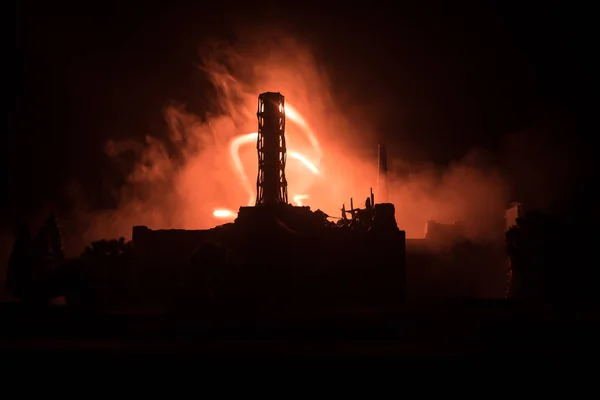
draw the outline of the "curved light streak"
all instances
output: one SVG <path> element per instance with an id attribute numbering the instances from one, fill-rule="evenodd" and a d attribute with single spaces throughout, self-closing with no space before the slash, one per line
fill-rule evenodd
<path id="1" fill-rule="evenodd" d="M 317 160 L 320 160 L 322 156 L 320 145 L 314 133 L 308 124 L 300 114 L 290 104 L 286 104 L 286 117 L 288 117 L 294 122 L 301 127 L 306 135 L 308 140 L 316 153 L 317 157 L 316 156 Z"/>
<path id="2" fill-rule="evenodd" d="M 296 159 L 302 163 L 307 168 L 316 175 L 320 175 L 320 172 L 316 166 L 304 156 L 303 155 L 299 153 L 294 151 L 291 151 L 287 153 L 289 157 Z"/>

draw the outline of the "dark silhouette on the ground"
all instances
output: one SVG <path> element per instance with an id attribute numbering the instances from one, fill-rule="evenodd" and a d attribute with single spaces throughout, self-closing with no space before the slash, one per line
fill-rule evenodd
<path id="1" fill-rule="evenodd" d="M 61 268 L 57 268 L 65 258 L 60 230 L 56 215 L 51 214 L 35 237 L 32 236 L 29 227 L 24 224 L 19 227 L 13 251 L 10 257 L 6 284 L 9 291 L 13 296 L 32 303 L 45 303 L 58 295 L 62 290 L 57 284 L 56 278 Z"/>
<path id="2" fill-rule="evenodd" d="M 566 239 L 563 233 L 571 226 L 544 213 L 530 212 L 506 233 L 506 249 L 511 261 L 510 299 L 494 301 L 456 301 L 447 297 L 441 301 L 397 304 L 387 308 L 389 298 L 378 293 L 389 274 L 360 274 L 360 267 L 327 275 L 297 277 L 286 285 L 285 269 L 245 263 L 240 249 L 235 250 L 222 240 L 233 224 L 223 226 L 212 233 L 217 240 L 207 240 L 197 244 L 182 264 L 146 264 L 137 262 L 134 244 L 123 239 L 93 242 L 78 259 L 66 259 L 62 251 L 55 217 L 51 216 L 37 235 L 33 236 L 24 225 L 19 229 L 10 261 L 7 284 L 13 295 L 28 304 L 41 305 L 58 296 L 65 296 L 70 306 L 64 308 L 7 306 L 0 308 L 6 327 L 0 333 L 0 350 L 5 355 L 41 354 L 38 349 L 51 356 L 62 349 L 81 355 L 116 355 L 155 354 L 252 357 L 342 355 L 400 356 L 429 354 L 496 355 L 590 354 L 598 351 L 597 335 L 600 327 L 596 315 L 585 310 L 594 298 L 598 282 L 592 268 L 575 251 L 587 242 Z M 447 275 L 438 276 L 440 297 L 461 282 L 468 293 L 473 281 L 459 279 L 461 273 L 475 274 L 478 266 L 495 252 L 461 238 L 440 248 L 426 257 Z M 338 255 L 345 264 L 356 260 L 360 250 L 355 245 L 369 239 L 369 232 L 356 225 L 361 233 L 352 250 Z M 312 305 L 287 301 L 309 290 L 320 292 L 313 300 L 321 302 L 322 309 L 315 310 Z M 278 251 L 301 250 L 292 255 L 299 257 L 305 247 L 283 246 L 292 236 L 283 235 L 273 242 L 282 247 Z M 254 241 L 243 241 L 250 248 L 265 239 L 254 232 L 238 231 L 237 240 L 254 235 Z M 352 299 L 345 290 L 364 286 L 374 302 L 362 295 Z M 333 296 L 347 296 L 342 304 L 326 300 Z M 351 233 L 339 235 L 339 244 L 348 243 Z M 265 308 L 265 304 L 282 302 L 282 307 Z M 93 312 L 113 309 L 121 313 Z"/>
<path id="3" fill-rule="evenodd" d="M 134 241 L 106 240 L 94 242 L 77 259 L 66 259 L 61 249 L 60 234 L 54 214 L 33 240 L 24 227 L 17 238 L 10 261 L 8 287 L 11 294 L 26 303 L 46 304 L 56 297 L 64 296 L 68 304 L 91 308 L 114 309 L 145 306 L 200 310 L 206 307 L 245 308 L 303 307 L 314 309 L 342 304 L 360 306 L 375 303 L 400 302 L 404 296 L 404 234 L 395 223 L 393 205 L 380 205 L 357 211 L 353 218 L 339 225 L 327 221 L 327 216 L 320 211 L 312 212 L 309 208 L 284 205 L 273 210 L 249 207 L 241 210 L 236 224 L 228 224 L 204 231 L 152 231 L 144 227 L 134 228 Z"/>
<path id="4" fill-rule="evenodd" d="M 402 281 L 402 275 L 377 275 L 377 259 L 395 251 L 382 246 L 386 236 L 397 227 L 368 208 L 355 213 L 352 218 L 334 225 L 325 223 L 327 217 L 315 212 L 315 223 L 322 227 L 309 234 L 298 233 L 302 225 L 314 226 L 304 218 L 275 221 L 276 234 L 272 236 L 270 222 L 246 220 L 241 227 L 229 224 L 205 232 L 212 238 L 200 241 L 182 231 L 176 239 L 180 247 L 169 254 L 170 241 L 164 241 L 165 251 L 149 258 L 137 256 L 132 243 L 122 239 L 94 241 L 77 259 L 66 259 L 62 247 L 62 239 L 56 215 L 52 214 L 35 236 L 22 224 L 17 231 L 7 273 L 7 287 L 12 296 L 29 304 L 47 304 L 53 299 L 63 295 L 69 305 L 105 309 L 148 306 L 177 309 L 200 310 L 217 307 L 260 307 L 271 303 L 292 307 L 325 307 L 344 304 L 357 307 L 383 303 L 384 282 L 391 277 Z M 410 271 L 406 285 L 411 297 L 480 297 L 482 282 L 498 278 L 482 275 L 488 271 L 483 265 L 506 263 L 509 273 L 507 297 L 544 306 L 559 306 L 576 302 L 588 304 L 598 301 L 598 272 L 591 257 L 593 236 L 585 236 L 585 223 L 572 224 L 538 211 L 530 211 L 505 233 L 506 261 L 493 245 L 489 246 L 474 244 L 459 235 L 447 243 L 430 242 L 420 250 L 411 250 L 407 256 Z M 158 240 L 157 248 L 170 232 L 149 231 L 150 237 Z M 268 262 L 262 255 L 264 243 L 269 243 L 273 259 Z M 365 227 L 359 218 L 365 219 L 368 212 L 372 213 L 372 224 Z M 404 284 L 397 281 L 396 291 L 400 291 Z M 394 214 L 383 206 L 383 214 Z M 248 228 L 257 225 L 267 230 Z M 286 266 L 275 260 L 285 260 Z M 340 264 L 342 269 L 330 268 Z"/>
<path id="5" fill-rule="evenodd" d="M 6 284 L 10 294 L 25 303 L 43 305 L 58 297 L 64 296 L 69 304 L 93 306 L 121 302 L 131 294 L 128 275 L 132 273 L 133 262 L 131 245 L 122 238 L 118 240 L 102 240 L 91 243 L 79 258 L 67 259 L 63 251 L 62 238 L 56 215 L 52 213 L 35 237 L 31 235 L 29 227 L 22 225 L 19 229 L 9 262 Z"/>
<path id="6" fill-rule="evenodd" d="M 536 302 L 540 304 L 557 306 L 563 304 L 596 302 L 600 299 L 597 288 L 600 283 L 598 279 L 598 269 L 594 264 L 595 257 L 593 252 L 594 234 L 591 221 L 565 221 L 542 211 L 529 211 L 524 216 L 517 219 L 516 224 L 505 233 L 506 249 L 509 257 L 510 267 L 508 296 L 515 299 Z"/>

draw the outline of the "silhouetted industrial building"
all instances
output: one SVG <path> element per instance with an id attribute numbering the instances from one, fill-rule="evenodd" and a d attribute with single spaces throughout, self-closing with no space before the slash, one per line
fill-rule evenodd
<path id="1" fill-rule="evenodd" d="M 502 292 L 484 285 L 502 282 L 503 278 L 489 275 L 492 269 L 504 275 L 506 260 L 501 242 L 490 245 L 474 244 L 464 238 L 461 223 L 446 224 L 435 221 L 427 221 L 425 239 L 407 239 L 395 220 L 395 206 L 390 203 L 376 203 L 373 191 L 365 198 L 365 208 L 355 208 L 351 198 L 350 209 L 341 206 L 341 217 L 334 223 L 323 211 L 289 205 L 286 180 L 285 97 L 279 93 L 266 92 L 259 96 L 257 115 L 258 123 L 257 151 L 258 157 L 257 193 L 255 206 L 240 207 L 236 221 L 205 230 L 154 230 L 144 226 L 133 227 L 131 244 L 116 240 L 95 242 L 78 260 L 63 260 L 60 250 L 60 235 L 55 229 L 39 235 L 37 242 L 26 239 L 25 248 L 50 237 L 56 245 L 55 255 L 48 259 L 47 251 L 36 252 L 30 257 L 20 251 L 11 271 L 13 278 L 20 268 L 44 271 L 45 278 L 15 281 L 12 277 L 13 293 L 41 292 L 40 299 L 66 295 L 70 301 L 97 305 L 112 296 L 114 300 L 105 303 L 139 303 L 178 307 L 197 307 L 213 304 L 234 307 L 345 307 L 394 306 L 409 297 L 451 296 L 478 297 Z M 377 186 L 385 201 L 387 191 L 387 152 L 384 144 L 379 146 Z M 519 207 L 507 211 L 507 225 L 519 215 Z M 20 290 L 24 285 L 32 290 Z"/>
<path id="2" fill-rule="evenodd" d="M 395 219 L 395 210 L 392 204 L 376 204 L 372 193 L 367 199 L 365 209 L 344 210 L 341 220 L 337 223 L 330 222 L 326 215 L 318 210 L 314 212 L 308 207 L 296 207 L 288 204 L 285 170 L 286 151 L 285 128 L 285 98 L 279 93 L 266 92 L 260 95 L 258 105 L 258 170 L 256 206 L 240 208 L 234 223 L 200 231 L 172 230 L 154 230 L 141 226 L 133 227 L 133 244 L 135 255 L 141 264 L 155 270 L 185 271 L 189 267 L 191 254 L 196 254 L 197 268 L 210 268 L 209 263 L 219 263 L 220 297 L 224 302 L 236 298 L 246 303 L 260 298 L 274 304 L 302 303 L 318 306 L 334 305 L 389 304 L 401 302 L 405 296 L 405 233 L 398 229 Z M 197 250 L 207 241 L 222 246 L 232 255 L 228 259 L 210 260 Z M 178 278 L 171 276 L 171 280 L 176 284 Z"/>

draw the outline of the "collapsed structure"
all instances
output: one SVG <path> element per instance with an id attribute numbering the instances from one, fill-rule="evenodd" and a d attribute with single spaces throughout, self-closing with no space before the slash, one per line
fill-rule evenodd
<path id="1" fill-rule="evenodd" d="M 136 260 L 146 268 L 171 272 L 177 274 L 190 269 L 214 272 L 199 274 L 212 282 L 211 289 L 221 301 L 240 301 L 245 303 L 264 300 L 274 304 L 290 304 L 299 302 L 303 305 L 372 305 L 376 303 L 396 303 L 403 300 L 405 292 L 405 233 L 396 225 L 394 205 L 389 203 L 375 204 L 373 192 L 367 199 L 365 209 L 342 209 L 342 218 L 336 223 L 329 221 L 327 215 L 319 210 L 313 211 L 307 206 L 294 206 L 288 203 L 286 174 L 285 99 L 281 93 L 266 92 L 260 95 L 258 101 L 258 137 L 257 141 L 258 167 L 256 205 L 240 208 L 235 222 L 206 230 L 152 230 L 145 226 L 134 226 L 132 238 Z"/>

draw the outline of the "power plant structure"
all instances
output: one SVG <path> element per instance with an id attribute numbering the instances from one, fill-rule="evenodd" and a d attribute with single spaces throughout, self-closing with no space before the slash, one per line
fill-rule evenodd
<path id="1" fill-rule="evenodd" d="M 60 251 L 48 257 L 48 241 L 60 247 L 60 236 L 50 232 L 59 232 L 54 219 L 49 219 L 48 228 L 32 239 L 27 231 L 16 243 L 10 269 L 14 296 L 40 300 L 66 296 L 74 303 L 96 305 L 103 302 L 164 307 L 219 305 L 233 309 L 248 308 L 259 309 L 296 307 L 302 309 L 369 307 L 394 307 L 409 298 L 464 295 L 476 297 L 483 291 L 491 292 L 481 282 L 501 282 L 505 279 L 506 259 L 502 242 L 489 246 L 476 244 L 464 239 L 462 224 L 444 224 L 428 220 L 426 239 L 408 239 L 396 222 L 395 207 L 389 200 L 387 149 L 384 143 L 379 145 L 376 193 L 385 201 L 377 203 L 372 189 L 366 198 L 364 208 L 355 208 L 351 198 L 349 210 L 342 204 L 340 216 L 335 223 L 324 212 L 305 206 L 293 206 L 288 201 L 286 172 L 285 99 L 281 93 L 267 92 L 259 95 L 257 114 L 258 129 L 257 146 L 258 168 L 255 205 L 240 207 L 235 221 L 204 230 L 154 230 L 146 226 L 133 226 L 132 241 L 116 240 L 95 242 L 77 259 L 65 259 Z M 489 275 L 491 269 L 499 271 L 498 279 Z"/>
<path id="2" fill-rule="evenodd" d="M 220 301 L 253 304 L 257 301 L 274 305 L 296 304 L 320 306 L 367 305 L 371 303 L 398 303 L 403 301 L 405 292 L 405 233 L 397 227 L 393 203 L 375 204 L 373 192 L 367 199 L 365 209 L 344 210 L 339 222 L 331 222 L 321 210 L 312 211 L 308 206 L 294 206 L 288 203 L 286 174 L 285 99 L 281 93 L 267 92 L 259 95 L 257 115 L 258 125 L 257 153 L 258 157 L 257 195 L 255 206 L 241 206 L 234 222 L 206 230 L 152 230 L 145 226 L 134 226 L 132 239 L 134 252 L 138 263 L 148 269 L 166 274 L 163 281 L 171 281 L 176 286 L 188 278 L 181 278 L 181 271 L 202 270 L 212 277 L 208 279 L 218 283 L 219 288 L 214 290 Z M 191 296 L 198 286 L 192 284 L 188 291 Z"/>

